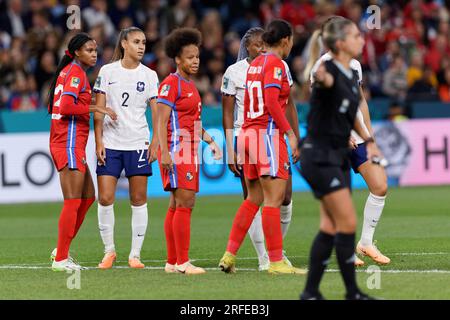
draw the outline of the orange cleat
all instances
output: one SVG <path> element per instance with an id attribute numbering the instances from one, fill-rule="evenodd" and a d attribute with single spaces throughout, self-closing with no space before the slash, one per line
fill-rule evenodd
<path id="1" fill-rule="evenodd" d="M 134 257 L 134 258 L 129 259 L 128 263 L 131 269 L 132 268 L 141 269 L 145 267 L 145 266 L 140 260 L 138 257 Z"/>
<path id="2" fill-rule="evenodd" d="M 365 263 L 365 262 L 355 255 L 355 259 L 354 263 L 355 267 L 362 267 Z"/>
<path id="3" fill-rule="evenodd" d="M 175 273 L 177 272 L 176 267 L 176 265 L 167 263 L 165 265 L 164 271 L 167 273 Z"/>
<path id="4" fill-rule="evenodd" d="M 375 246 L 376 242 L 369 246 L 362 246 L 360 242 L 358 242 L 356 249 L 357 253 L 361 255 L 370 257 L 373 261 L 379 264 L 385 265 L 390 263 L 390 259 L 381 253 L 377 247 Z"/>
<path id="5" fill-rule="evenodd" d="M 107 252 L 106 254 L 105 252 L 104 258 L 103 258 L 101 263 L 98 266 L 98 268 L 103 269 L 108 269 L 112 268 L 113 264 L 116 259 L 116 253 L 114 252 Z"/>
<path id="6" fill-rule="evenodd" d="M 176 270 L 177 272 L 189 275 L 195 275 L 207 273 L 206 272 L 203 268 L 194 266 L 189 261 L 181 265 L 176 265 Z"/>

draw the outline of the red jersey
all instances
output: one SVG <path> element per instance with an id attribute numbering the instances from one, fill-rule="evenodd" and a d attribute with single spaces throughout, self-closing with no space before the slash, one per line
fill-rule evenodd
<path id="1" fill-rule="evenodd" d="M 88 108 L 91 102 L 91 88 L 85 72 L 80 65 L 74 61 L 63 69 L 58 76 L 54 93 L 51 128 L 50 135 L 50 144 L 52 147 L 71 148 L 78 148 L 85 149 L 89 133 L 89 124 L 90 116 Z M 74 104 L 63 105 L 61 102 L 62 98 L 67 95 L 74 97 Z"/>
<path id="2" fill-rule="evenodd" d="M 262 54 L 253 60 L 247 72 L 246 87 L 244 101 L 244 122 L 243 129 L 250 127 L 259 129 L 272 128 L 287 129 L 285 123 L 276 123 L 275 118 L 279 118 L 273 112 L 273 106 L 268 106 L 264 98 L 264 90 L 272 87 L 280 89 L 279 93 L 278 102 L 281 107 L 282 116 L 284 117 L 286 106 L 290 92 L 290 87 L 288 78 L 283 61 L 273 54 Z"/>
<path id="3" fill-rule="evenodd" d="M 167 130 L 168 132 L 168 147 L 171 152 L 177 151 L 177 146 L 181 139 L 189 137 L 190 141 L 199 141 L 201 132 L 195 132 L 201 129 L 201 100 L 200 95 L 193 81 L 185 79 L 177 73 L 171 73 L 160 85 L 157 103 L 164 103 L 172 108 Z M 194 125 L 197 121 L 197 126 Z"/>

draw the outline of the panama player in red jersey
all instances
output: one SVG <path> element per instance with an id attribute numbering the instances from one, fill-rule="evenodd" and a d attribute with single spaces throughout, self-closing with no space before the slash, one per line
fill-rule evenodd
<path id="1" fill-rule="evenodd" d="M 116 114 L 108 108 L 91 105 L 91 90 L 85 70 L 95 65 L 97 58 L 97 44 L 88 34 L 80 33 L 71 38 L 64 56 L 59 64 L 49 91 L 49 102 L 48 111 L 52 118 L 50 136 L 50 151 L 56 167 L 59 172 L 62 191 L 64 198 L 64 205 L 60 215 L 57 248 L 52 253 L 52 270 L 57 271 L 75 270 L 81 268 L 69 255 L 69 248 L 72 240 L 76 235 L 90 206 L 95 200 L 95 190 L 86 160 L 85 150 L 89 133 L 90 112 L 99 112 L 107 115 L 116 120 Z"/>
<path id="2" fill-rule="evenodd" d="M 262 214 L 262 223 L 270 262 L 269 273 L 284 273 L 305 274 L 305 271 L 289 265 L 283 258 L 282 233 L 280 223 L 280 207 L 284 199 L 287 181 L 289 177 L 289 159 L 284 134 L 288 137 L 294 164 L 298 159 L 298 141 L 285 115 L 285 111 L 290 92 L 290 86 L 285 66 L 282 60 L 288 56 L 293 45 L 292 27 L 285 20 L 273 20 L 261 37 L 268 46 L 267 51 L 253 60 L 247 72 L 245 96 L 244 101 L 244 123 L 238 139 L 238 161 L 243 162 L 243 168 L 248 194 L 235 216 L 226 251 L 219 264 L 223 272 L 235 272 L 236 255 L 255 216 L 261 204 L 264 203 Z"/>
<path id="3" fill-rule="evenodd" d="M 201 43 L 201 35 L 198 30 L 189 28 L 182 28 L 174 30 L 166 39 L 165 48 L 167 56 L 174 59 L 178 70 L 164 79 L 159 88 L 158 101 L 158 129 L 160 144 L 160 149 L 158 155 L 164 190 L 171 192 L 169 206 L 164 225 L 167 248 L 167 262 L 165 268 L 166 273 L 203 274 L 205 270 L 190 263 L 189 258 L 191 212 L 195 202 L 195 195 L 199 190 L 199 177 L 198 144 L 200 139 L 208 143 L 217 161 L 222 157 L 220 148 L 201 126 L 201 99 L 198 91 L 191 77 L 198 72 L 199 64 L 199 47 Z"/>

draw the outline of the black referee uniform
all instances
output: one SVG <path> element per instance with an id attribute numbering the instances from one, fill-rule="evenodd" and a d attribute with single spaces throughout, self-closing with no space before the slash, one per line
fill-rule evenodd
<path id="1" fill-rule="evenodd" d="M 328 88 L 322 87 L 314 82 L 310 101 L 311 109 L 307 121 L 307 135 L 302 145 L 300 159 L 302 175 L 311 187 L 316 198 L 320 198 L 330 193 L 343 188 L 351 188 L 350 173 L 350 156 L 351 152 L 348 145 L 351 131 L 353 129 L 357 111 L 360 103 L 360 95 L 357 71 L 345 69 L 340 63 L 334 60 L 324 61 L 325 70 L 332 75 L 334 79 L 333 87 Z"/>

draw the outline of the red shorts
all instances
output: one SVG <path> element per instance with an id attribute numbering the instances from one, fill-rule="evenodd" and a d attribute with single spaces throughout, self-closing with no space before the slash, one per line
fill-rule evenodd
<path id="1" fill-rule="evenodd" d="M 158 151 L 158 159 L 161 175 L 164 191 L 172 191 L 178 188 L 183 189 L 192 190 L 197 193 L 199 190 L 199 175 L 198 152 L 193 150 L 193 148 L 187 147 L 187 149 L 182 149 L 171 153 L 173 164 L 173 170 L 170 171 L 162 168 L 161 163 L 161 150 Z M 185 150 L 190 150 L 190 152 L 182 152 Z"/>
<path id="2" fill-rule="evenodd" d="M 67 166 L 73 170 L 78 170 L 84 173 L 86 170 L 87 165 L 86 158 L 86 154 L 85 149 L 79 148 L 70 148 L 54 147 L 50 145 L 50 151 L 54 164 L 59 172 Z"/>
<path id="3" fill-rule="evenodd" d="M 243 169 L 245 177 L 250 180 L 255 180 L 262 176 L 269 176 L 286 180 L 289 178 L 290 163 L 286 143 L 283 136 L 276 131 L 269 135 L 266 129 L 259 129 L 247 128 L 242 131 L 238 138 L 238 161 L 243 164 Z"/>

